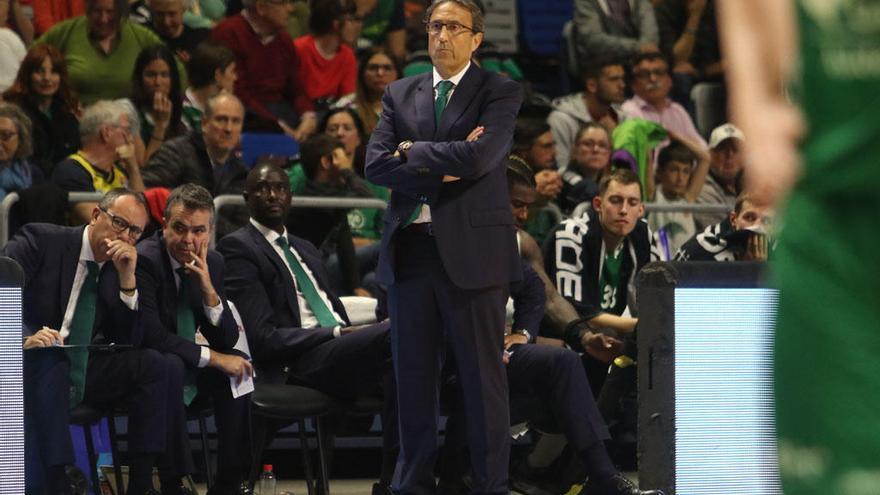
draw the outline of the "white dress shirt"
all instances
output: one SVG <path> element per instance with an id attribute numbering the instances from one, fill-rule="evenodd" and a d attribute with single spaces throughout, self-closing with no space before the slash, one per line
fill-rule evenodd
<path id="1" fill-rule="evenodd" d="M 433 68 L 433 75 L 434 101 L 438 97 L 438 92 L 437 88 L 439 83 L 444 80 L 452 82 L 453 86 L 448 94 L 446 106 L 447 108 L 458 85 L 471 64 L 469 61 L 468 64 L 460 71 L 448 79 L 443 79 L 438 72 L 436 68 Z M 411 223 L 427 223 L 432 221 L 430 210 L 430 208 L 426 203 L 419 206 L 421 210 L 417 218 Z"/>
<path id="2" fill-rule="evenodd" d="M 318 326 L 318 321 L 296 282 L 296 277 L 283 252 L 280 245 L 275 241 L 282 236 L 287 236 L 286 228 L 282 235 L 251 218 L 250 222 L 266 239 L 287 268 L 294 283 L 300 315 L 300 323 L 303 328 L 314 328 Z M 327 294 L 320 286 L 309 268 L 296 250 L 293 245 L 289 245 L 289 249 L 298 261 L 306 274 L 311 280 L 318 294 L 333 314 L 336 321 L 340 324 L 336 326 L 333 333 L 334 337 L 339 337 L 341 333 L 341 325 L 344 324 L 344 320 L 334 309 Z"/>
<path id="3" fill-rule="evenodd" d="M 218 326 L 222 317 L 223 305 L 221 300 L 216 306 L 210 307 L 203 303 L 203 310 L 205 315 L 213 326 Z M 179 292 L 181 280 L 177 270 L 183 266 L 165 249 L 169 257 L 177 291 Z M 209 347 L 205 346 L 200 346 L 200 357 L 198 367 L 203 368 L 209 364 L 211 355 Z"/>
<path id="4" fill-rule="evenodd" d="M 88 272 L 87 267 L 87 261 L 95 262 L 94 254 L 89 242 L 88 235 L 92 226 L 86 226 L 82 235 L 82 243 L 76 270 L 75 276 L 61 326 L 60 333 L 63 339 L 68 338 L 70 331 L 70 326 L 72 322 L 77 302 L 83 286 Z M 127 307 L 132 310 L 138 310 L 138 293 L 136 289 L 134 294 L 129 296 L 120 291 L 120 298 Z M 96 262 L 100 271 L 106 261 L 104 262 Z"/>

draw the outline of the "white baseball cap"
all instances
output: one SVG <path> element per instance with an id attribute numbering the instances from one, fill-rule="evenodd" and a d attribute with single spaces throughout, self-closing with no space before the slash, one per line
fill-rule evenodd
<path id="1" fill-rule="evenodd" d="M 714 149 L 724 141 L 731 138 L 737 138 L 744 142 L 744 134 L 735 126 L 729 123 L 726 123 L 715 128 L 711 133 L 709 143 L 709 148 Z"/>

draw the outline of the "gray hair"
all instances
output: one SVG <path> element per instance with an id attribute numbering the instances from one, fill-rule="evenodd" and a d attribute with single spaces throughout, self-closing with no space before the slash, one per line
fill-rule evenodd
<path id="1" fill-rule="evenodd" d="M 192 183 L 185 183 L 173 189 L 170 194 L 167 200 L 163 216 L 166 221 L 170 219 L 171 211 L 174 206 L 181 204 L 185 210 L 193 211 L 196 210 L 206 210 L 210 211 L 212 220 L 214 216 L 214 207 L 213 198 L 210 192 L 203 186 Z"/>
<path id="2" fill-rule="evenodd" d="M 80 120 L 80 136 L 83 142 L 99 134 L 103 126 L 114 126 L 118 125 L 120 117 L 124 115 L 128 117 L 131 125 L 138 121 L 136 116 L 132 122 L 131 117 L 131 113 L 128 107 L 119 101 L 115 101 L 101 100 L 87 107 L 84 111 Z"/>
<path id="3" fill-rule="evenodd" d="M 9 118 L 14 124 L 18 134 L 18 146 L 12 159 L 25 159 L 31 156 L 32 152 L 32 140 L 31 136 L 32 130 L 32 123 L 30 119 L 20 107 L 12 103 L 0 102 L 0 118 Z"/>
<path id="4" fill-rule="evenodd" d="M 423 21 L 425 23 L 429 22 L 434 9 L 439 6 L 446 3 L 453 3 L 469 11 L 472 16 L 472 25 L 471 27 L 474 33 L 480 33 L 484 32 L 484 15 L 483 10 L 479 4 L 473 0 L 435 0 L 427 9 Z"/>
<path id="5" fill-rule="evenodd" d="M 206 103 L 204 109 L 204 118 L 209 119 L 213 115 L 215 106 L 221 101 L 227 99 L 234 101 L 241 107 L 244 113 L 244 107 L 240 99 L 233 94 L 223 91 L 209 98 Z"/>
<path id="6" fill-rule="evenodd" d="M 109 191 L 103 196 L 98 205 L 99 208 L 106 211 L 120 198 L 124 196 L 131 196 L 135 198 L 138 203 L 143 207 L 146 212 L 149 212 L 149 207 L 142 193 L 136 192 L 126 188 L 116 188 Z"/>

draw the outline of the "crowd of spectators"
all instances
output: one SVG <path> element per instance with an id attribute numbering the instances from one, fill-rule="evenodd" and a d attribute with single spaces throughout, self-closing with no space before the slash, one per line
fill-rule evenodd
<path id="1" fill-rule="evenodd" d="M 293 196 L 377 198 L 388 201 L 389 191 L 364 179 L 365 148 L 381 116 L 384 89 L 400 77 L 430 69 L 418 48 L 425 35 L 418 18 L 427 0 L 92 0 L 54 1 L 0 0 L 0 199 L 43 183 L 63 192 L 106 192 L 123 186 L 137 193 L 195 183 L 215 195 L 244 193 L 249 167 L 241 158 L 243 132 L 283 134 L 299 143 L 300 155 L 289 159 L 265 156 L 257 161 L 283 167 Z M 742 188 L 744 134 L 728 122 L 708 132 L 698 130 L 690 90 L 701 81 L 723 84 L 723 61 L 718 45 L 713 0 L 573 0 L 573 41 L 581 90 L 569 95 L 538 95 L 512 57 L 483 49 L 477 62 L 522 81 L 527 101 L 518 118 L 508 167 L 512 210 L 524 259 L 544 287 L 543 318 L 529 330 L 581 353 L 590 383 L 583 388 L 596 397 L 605 422 L 616 424 L 621 398 L 632 391 L 631 348 L 639 314 L 632 295 L 635 273 L 650 260 L 762 260 L 772 248 L 772 210 L 754 203 Z M 381 210 L 367 209 L 293 209 L 286 218 L 286 230 L 313 243 L 329 274 L 329 288 L 336 294 L 383 298 L 383 288 L 373 282 L 383 221 Z M 218 238 L 248 223 L 248 211 L 233 208 L 217 213 Z M 74 225 L 88 222 L 96 203 L 72 204 L 65 221 Z M 723 205 L 712 212 L 650 211 L 646 203 L 666 206 Z"/>

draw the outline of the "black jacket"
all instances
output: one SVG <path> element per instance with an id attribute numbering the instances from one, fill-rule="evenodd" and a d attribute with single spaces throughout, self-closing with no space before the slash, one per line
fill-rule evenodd
<path id="1" fill-rule="evenodd" d="M 573 305 L 581 318 L 590 319 L 602 313 L 622 314 L 627 305 L 635 312 L 634 282 L 636 274 L 647 262 L 659 260 L 659 252 L 654 245 L 647 222 L 639 220 L 633 230 L 625 239 L 623 245 L 624 254 L 617 293 L 621 295 L 612 307 L 602 309 L 599 281 L 605 255 L 602 226 L 595 211 L 591 209 L 581 217 L 568 219 L 559 224 L 545 241 L 543 248 L 546 272 L 561 295 Z M 573 326 L 566 332 L 565 339 L 573 348 L 579 348 L 577 332 L 578 328 Z"/>

